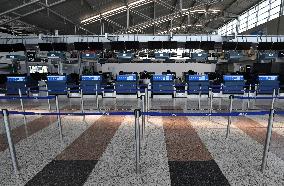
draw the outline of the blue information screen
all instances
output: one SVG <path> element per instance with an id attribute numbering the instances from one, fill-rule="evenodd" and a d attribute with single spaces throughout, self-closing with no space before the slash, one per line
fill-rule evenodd
<path id="1" fill-rule="evenodd" d="M 82 54 L 81 57 L 83 59 L 96 59 L 96 54 L 92 53 L 84 53 L 86 54 Z"/>
<path id="2" fill-rule="evenodd" d="M 101 76 L 82 76 L 81 79 L 83 81 L 100 81 L 101 80 Z"/>
<path id="3" fill-rule="evenodd" d="M 208 81 L 209 80 L 208 75 L 189 75 L 188 78 L 189 81 Z"/>
<path id="4" fill-rule="evenodd" d="M 136 81 L 137 80 L 136 75 L 118 75 L 117 77 L 117 81 Z"/>
<path id="5" fill-rule="evenodd" d="M 276 76 L 258 76 L 260 82 L 261 81 L 277 81 L 278 80 L 278 76 L 274 75 Z"/>
<path id="6" fill-rule="evenodd" d="M 245 78 L 241 75 L 224 75 L 223 77 L 224 81 L 243 81 L 244 79 Z"/>
<path id="7" fill-rule="evenodd" d="M 66 76 L 47 76 L 48 81 L 66 81 Z"/>
<path id="8" fill-rule="evenodd" d="M 19 55 L 6 55 L 6 58 L 9 59 L 18 59 L 19 57 Z"/>
<path id="9" fill-rule="evenodd" d="M 7 81 L 12 82 L 22 82 L 26 81 L 26 77 L 7 77 Z"/>
<path id="10" fill-rule="evenodd" d="M 173 80 L 173 76 L 171 75 L 153 75 L 153 81 L 172 81 Z"/>

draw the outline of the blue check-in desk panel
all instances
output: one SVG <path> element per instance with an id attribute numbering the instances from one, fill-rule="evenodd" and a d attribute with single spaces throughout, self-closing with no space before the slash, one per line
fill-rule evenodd
<path id="1" fill-rule="evenodd" d="M 209 80 L 208 75 L 188 75 L 187 78 L 188 90 L 188 94 L 199 94 L 199 91 L 202 94 L 208 94 L 209 92 Z"/>
<path id="2" fill-rule="evenodd" d="M 116 93 L 119 94 L 137 94 L 137 84 L 138 86 L 137 75 L 135 74 L 131 74 L 127 75 L 117 75 L 116 82 Z"/>
<path id="3" fill-rule="evenodd" d="M 259 76 L 258 77 L 259 84 L 258 89 L 258 93 L 261 94 L 273 94 L 274 89 L 275 89 L 275 93 L 278 94 L 278 91 L 280 84 L 279 80 L 277 75 L 261 75 Z"/>
<path id="4" fill-rule="evenodd" d="M 153 75 L 151 79 L 151 83 L 152 85 L 151 90 L 152 88 L 152 94 L 162 94 L 171 95 L 173 94 L 174 86 L 174 79 L 173 75 Z"/>
<path id="5" fill-rule="evenodd" d="M 49 92 L 50 95 L 66 95 L 67 93 L 66 76 L 47 76 L 47 85 Z"/>
<path id="6" fill-rule="evenodd" d="M 92 95 L 97 94 L 95 93 L 101 94 L 102 92 L 102 76 L 98 75 L 92 75 L 88 76 L 81 76 L 80 86 L 82 90 L 83 94 Z"/>
<path id="7" fill-rule="evenodd" d="M 26 95 L 27 93 L 27 89 L 26 85 L 27 79 L 26 77 L 7 77 L 7 81 L 6 85 L 7 91 L 7 95 L 19 95 L 19 88 L 21 91 L 22 95 Z"/>
<path id="8" fill-rule="evenodd" d="M 244 78 L 242 75 L 224 75 L 223 78 L 224 83 L 223 90 L 223 94 L 243 94 L 244 92 L 245 83 Z"/>

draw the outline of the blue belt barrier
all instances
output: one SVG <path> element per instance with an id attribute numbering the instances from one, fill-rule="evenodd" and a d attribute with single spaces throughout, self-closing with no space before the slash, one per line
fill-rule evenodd
<path id="1" fill-rule="evenodd" d="M 257 112 L 239 112 L 215 113 L 171 113 L 151 112 L 142 112 L 142 115 L 155 116 L 174 116 L 178 117 L 183 116 L 222 116 L 252 116 L 267 115 L 271 112 L 267 111 L 261 111 Z M 52 113 L 42 113 L 28 112 L 8 111 L 9 114 L 20 115 L 37 115 L 44 116 L 49 115 L 74 116 L 94 115 L 116 115 L 133 116 L 134 114 L 134 112 L 108 112 L 88 113 L 76 113 L 72 112 Z M 284 114 L 284 112 L 283 111 L 279 111 L 275 113 L 278 114 Z"/>
<path id="2" fill-rule="evenodd" d="M 274 98 L 279 99 L 284 99 L 284 97 L 277 96 L 273 97 L 262 97 L 264 96 L 260 97 L 250 97 L 238 96 L 234 96 L 234 98 L 239 99 L 265 99 L 269 100 Z"/>
<path id="3" fill-rule="evenodd" d="M 134 115 L 134 112 L 108 112 L 92 113 L 78 113 L 70 112 L 54 113 L 43 113 L 27 112 L 10 111 L 8 111 L 9 114 L 18 115 L 31 115 L 48 116 L 54 115 L 67 116 L 76 116 L 93 115 L 123 115 L 125 116 L 130 115 Z"/>
<path id="4" fill-rule="evenodd" d="M 4 96 L 0 96 L 0 99 L 14 100 L 23 99 L 55 99 L 55 96 L 40 97 L 18 97 Z"/>
<path id="5" fill-rule="evenodd" d="M 250 116 L 262 115 L 266 115 L 270 113 L 269 111 L 261 111 L 257 112 L 238 112 L 216 113 L 169 113 L 151 112 L 143 112 L 142 115 L 157 116 L 200 116 L 198 117 L 203 116 L 247 116 L 252 115 Z"/>

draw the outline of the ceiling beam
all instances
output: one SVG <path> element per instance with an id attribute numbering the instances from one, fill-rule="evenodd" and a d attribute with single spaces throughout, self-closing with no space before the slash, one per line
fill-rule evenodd
<path id="1" fill-rule="evenodd" d="M 192 11 L 197 8 L 201 8 L 205 5 L 203 4 L 199 4 L 197 5 L 196 5 L 187 9 L 185 9 L 182 11 L 178 10 L 168 14 L 164 16 L 159 17 L 151 20 L 145 21 L 145 22 L 134 25 L 129 28 L 129 31 L 132 32 L 132 31 L 135 32 L 138 30 L 143 30 L 153 26 L 154 25 L 159 25 L 159 24 L 167 22 L 171 20 L 172 18 L 173 20 L 182 17 L 183 15 L 187 15 L 191 13 L 190 11 Z M 216 3 L 217 0 L 212 0 L 214 1 L 211 1 L 207 4 L 210 5 Z M 120 30 L 116 32 L 119 33 L 123 32 L 123 30 Z M 219 3 L 220 0 L 218 0 Z"/>
<path id="2" fill-rule="evenodd" d="M 1 11 L 0 16 L 2 16 L 15 11 L 25 7 L 33 4 L 36 3 L 40 2 L 40 0 L 34 0 L 32 1 L 31 1 L 27 3 L 25 3 L 17 7 L 11 9 L 4 12 L 2 12 Z"/>
<path id="3" fill-rule="evenodd" d="M 36 13 L 41 11 L 45 9 L 45 7 L 40 7 L 42 8 L 39 8 L 30 12 L 26 13 L 27 14 L 23 14 L 19 16 L 18 16 L 7 21 L 1 23 L 0 26 L 3 25 L 7 24 L 14 21 L 22 18 Z M 46 6 L 50 7 L 48 8 L 50 8 L 57 5 L 62 3 L 66 1 L 67 0 L 60 0 Z"/>

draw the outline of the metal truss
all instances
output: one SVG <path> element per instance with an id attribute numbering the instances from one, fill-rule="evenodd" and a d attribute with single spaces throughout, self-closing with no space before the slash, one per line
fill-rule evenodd
<path id="1" fill-rule="evenodd" d="M 204 5 L 205 4 L 198 4 L 198 5 L 188 8 L 190 9 L 177 10 L 167 15 L 159 17 L 155 19 L 150 20 L 130 27 L 128 29 L 128 33 L 134 33 L 139 32 L 155 25 L 155 26 L 178 18 L 196 13 L 200 13 L 196 11 L 198 8 L 202 8 Z M 205 5 L 208 5 L 208 6 L 214 4 L 218 2 L 220 2 L 220 0 L 213 0 L 209 2 Z M 125 30 L 120 30 L 116 32 L 116 34 L 120 34 L 125 32 Z M 173 6 L 169 5 L 165 5 L 172 9 Z M 163 3 L 164 5 L 166 4 L 164 3 Z"/>

